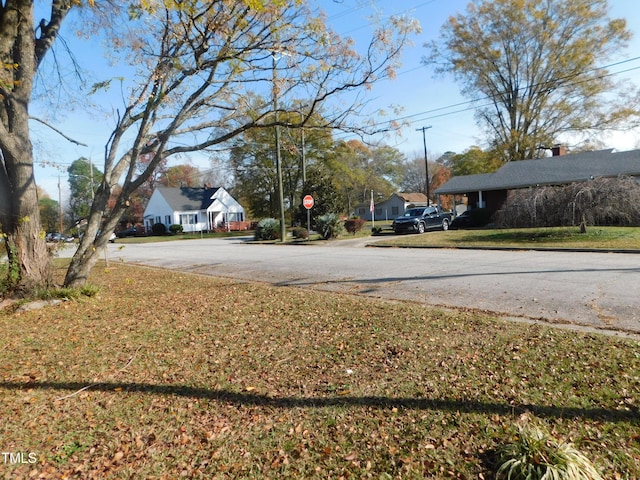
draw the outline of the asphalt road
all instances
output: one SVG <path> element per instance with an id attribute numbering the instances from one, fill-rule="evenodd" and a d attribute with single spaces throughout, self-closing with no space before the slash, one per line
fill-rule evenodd
<path id="1" fill-rule="evenodd" d="M 402 299 L 444 307 L 462 307 L 530 321 L 539 321 L 640 334 L 640 254 L 537 251 L 507 251 L 435 249 L 364 248 L 363 242 L 339 241 L 306 245 L 264 245 L 248 243 L 244 238 L 209 239 L 140 244 L 110 244 L 107 251 L 110 260 L 165 268 L 208 275 L 264 282 L 280 286 L 286 285 L 394 299 Z"/>

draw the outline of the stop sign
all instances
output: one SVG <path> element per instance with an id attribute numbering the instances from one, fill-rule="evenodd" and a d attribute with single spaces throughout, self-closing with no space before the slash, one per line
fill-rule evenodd
<path id="1" fill-rule="evenodd" d="M 314 205 L 314 198 L 310 195 L 305 195 L 303 199 L 303 206 L 307 209 L 311 209 Z"/>

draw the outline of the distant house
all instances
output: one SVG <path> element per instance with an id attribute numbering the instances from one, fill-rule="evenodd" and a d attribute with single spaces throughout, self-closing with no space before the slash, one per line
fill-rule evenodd
<path id="1" fill-rule="evenodd" d="M 241 230 L 248 229 L 248 224 L 245 220 L 245 209 L 223 188 L 189 188 L 185 187 L 177 188 L 160 187 L 155 189 L 144 212 L 143 218 L 146 230 L 150 232 L 153 224 L 162 223 L 168 228 L 173 224 L 181 224 L 184 232 L 192 232 L 211 231 L 222 226 L 231 230 Z"/>
<path id="2" fill-rule="evenodd" d="M 393 193 L 387 200 L 374 204 L 375 220 L 391 220 L 400 215 L 408 208 L 427 205 L 427 197 L 422 193 Z M 355 214 L 359 217 L 368 221 L 372 221 L 372 215 L 370 203 L 364 204 L 356 205 Z"/>
<path id="3" fill-rule="evenodd" d="M 494 212 L 500 209 L 505 201 L 510 190 L 549 185 L 565 185 L 605 177 L 632 176 L 640 181 L 640 150 L 616 152 L 611 149 L 564 155 L 564 149 L 555 147 L 552 156 L 539 159 L 508 162 L 493 173 L 461 176 L 453 177 L 434 192 L 438 195 L 464 196 L 469 208 L 487 208 Z"/>

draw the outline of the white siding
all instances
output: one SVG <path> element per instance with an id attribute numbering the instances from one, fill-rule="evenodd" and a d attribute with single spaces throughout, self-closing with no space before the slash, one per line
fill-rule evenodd
<path id="1" fill-rule="evenodd" d="M 185 232 L 196 232 L 209 230 L 215 228 L 215 226 L 227 220 L 246 221 L 246 214 L 244 208 L 223 188 L 219 188 L 213 195 L 212 200 L 214 200 L 208 210 L 173 211 L 159 190 L 154 191 L 144 212 L 144 221 L 145 225 L 149 230 L 158 217 L 167 228 L 172 224 L 182 224 Z M 197 222 L 192 222 L 186 220 L 189 218 L 193 218 L 197 215 Z"/>
<path id="2" fill-rule="evenodd" d="M 157 216 L 163 219 L 168 216 L 173 218 L 173 211 L 162 195 L 156 189 L 152 194 L 152 195 L 146 207 L 143 215 L 144 225 L 149 230 L 149 232 Z M 166 225 L 168 229 L 170 225 Z"/>

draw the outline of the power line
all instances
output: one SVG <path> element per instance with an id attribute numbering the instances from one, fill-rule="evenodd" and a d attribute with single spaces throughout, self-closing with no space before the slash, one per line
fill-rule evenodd
<path id="1" fill-rule="evenodd" d="M 393 14 L 393 16 L 400 16 L 404 15 L 435 2 L 437 0 L 429 0 L 413 7 L 408 8 L 397 13 Z M 363 29 L 374 25 L 370 22 L 365 25 L 358 26 L 343 33 L 344 35 L 348 35 L 356 31 L 362 30 Z M 388 15 L 387 18 L 391 18 Z"/>
<path id="2" fill-rule="evenodd" d="M 429 120 L 466 112 L 492 105 L 491 102 L 480 106 L 478 103 L 490 100 L 492 101 L 502 94 L 499 93 L 475 99 L 469 100 L 416 113 L 402 116 L 381 121 L 372 125 L 374 127 L 392 123 L 408 121 L 412 124 Z M 609 64 L 601 67 L 596 67 L 585 72 L 581 72 L 556 79 L 558 81 L 574 78 L 585 73 L 606 69 L 634 61 L 639 60 L 640 56 L 631 58 Z M 349 15 L 358 11 L 368 5 L 362 4 L 346 11 L 338 13 L 327 18 L 333 20 Z M 429 0 L 401 11 L 398 15 L 405 14 L 433 3 L 437 0 Z M 631 68 L 603 75 L 595 78 L 601 79 L 610 76 L 618 75 L 640 69 L 640 66 Z M 396 73 L 396 77 L 411 73 L 426 68 L 426 65 L 421 65 Z M 343 35 L 347 35 L 355 31 L 371 26 L 371 21 L 369 23 L 344 32 Z M 538 88 L 548 82 L 542 82 L 539 84 L 529 85 L 519 88 L 518 91 L 530 88 Z M 570 83 L 564 84 L 564 86 L 578 85 L 580 83 L 594 80 L 594 78 L 590 78 Z M 448 112 L 449 109 L 465 106 L 468 107 Z M 343 136 L 348 136 L 350 133 L 344 132 Z M 386 78 L 381 81 L 390 80 L 390 78 Z"/>
<path id="3" fill-rule="evenodd" d="M 492 100 L 503 93 L 499 93 L 494 95 L 489 95 L 481 98 L 469 100 L 432 109 L 391 119 L 379 122 L 373 125 L 374 127 L 390 123 L 404 121 L 415 118 L 408 123 L 414 123 L 456 114 L 491 105 L 492 104 L 470 106 L 470 107 L 450 112 L 440 113 L 436 115 L 430 115 L 432 114 L 453 108 L 476 104 L 483 101 Z M 592 72 L 609 68 L 634 61 L 640 60 L 640 56 L 617 62 L 600 67 L 592 68 Z M 608 72 L 598 77 L 599 79 L 630 72 L 640 69 L 640 66 L 614 72 Z M 519 88 L 519 90 L 525 90 L 531 88 L 537 88 L 549 82 L 543 82 L 539 84 L 527 85 Z M 594 80 L 594 78 L 589 78 L 566 84 L 570 86 Z M 573 74 L 575 75 L 563 77 L 567 79 L 576 77 L 581 74 Z M 563 78 L 558 79 L 563 81 Z"/>

